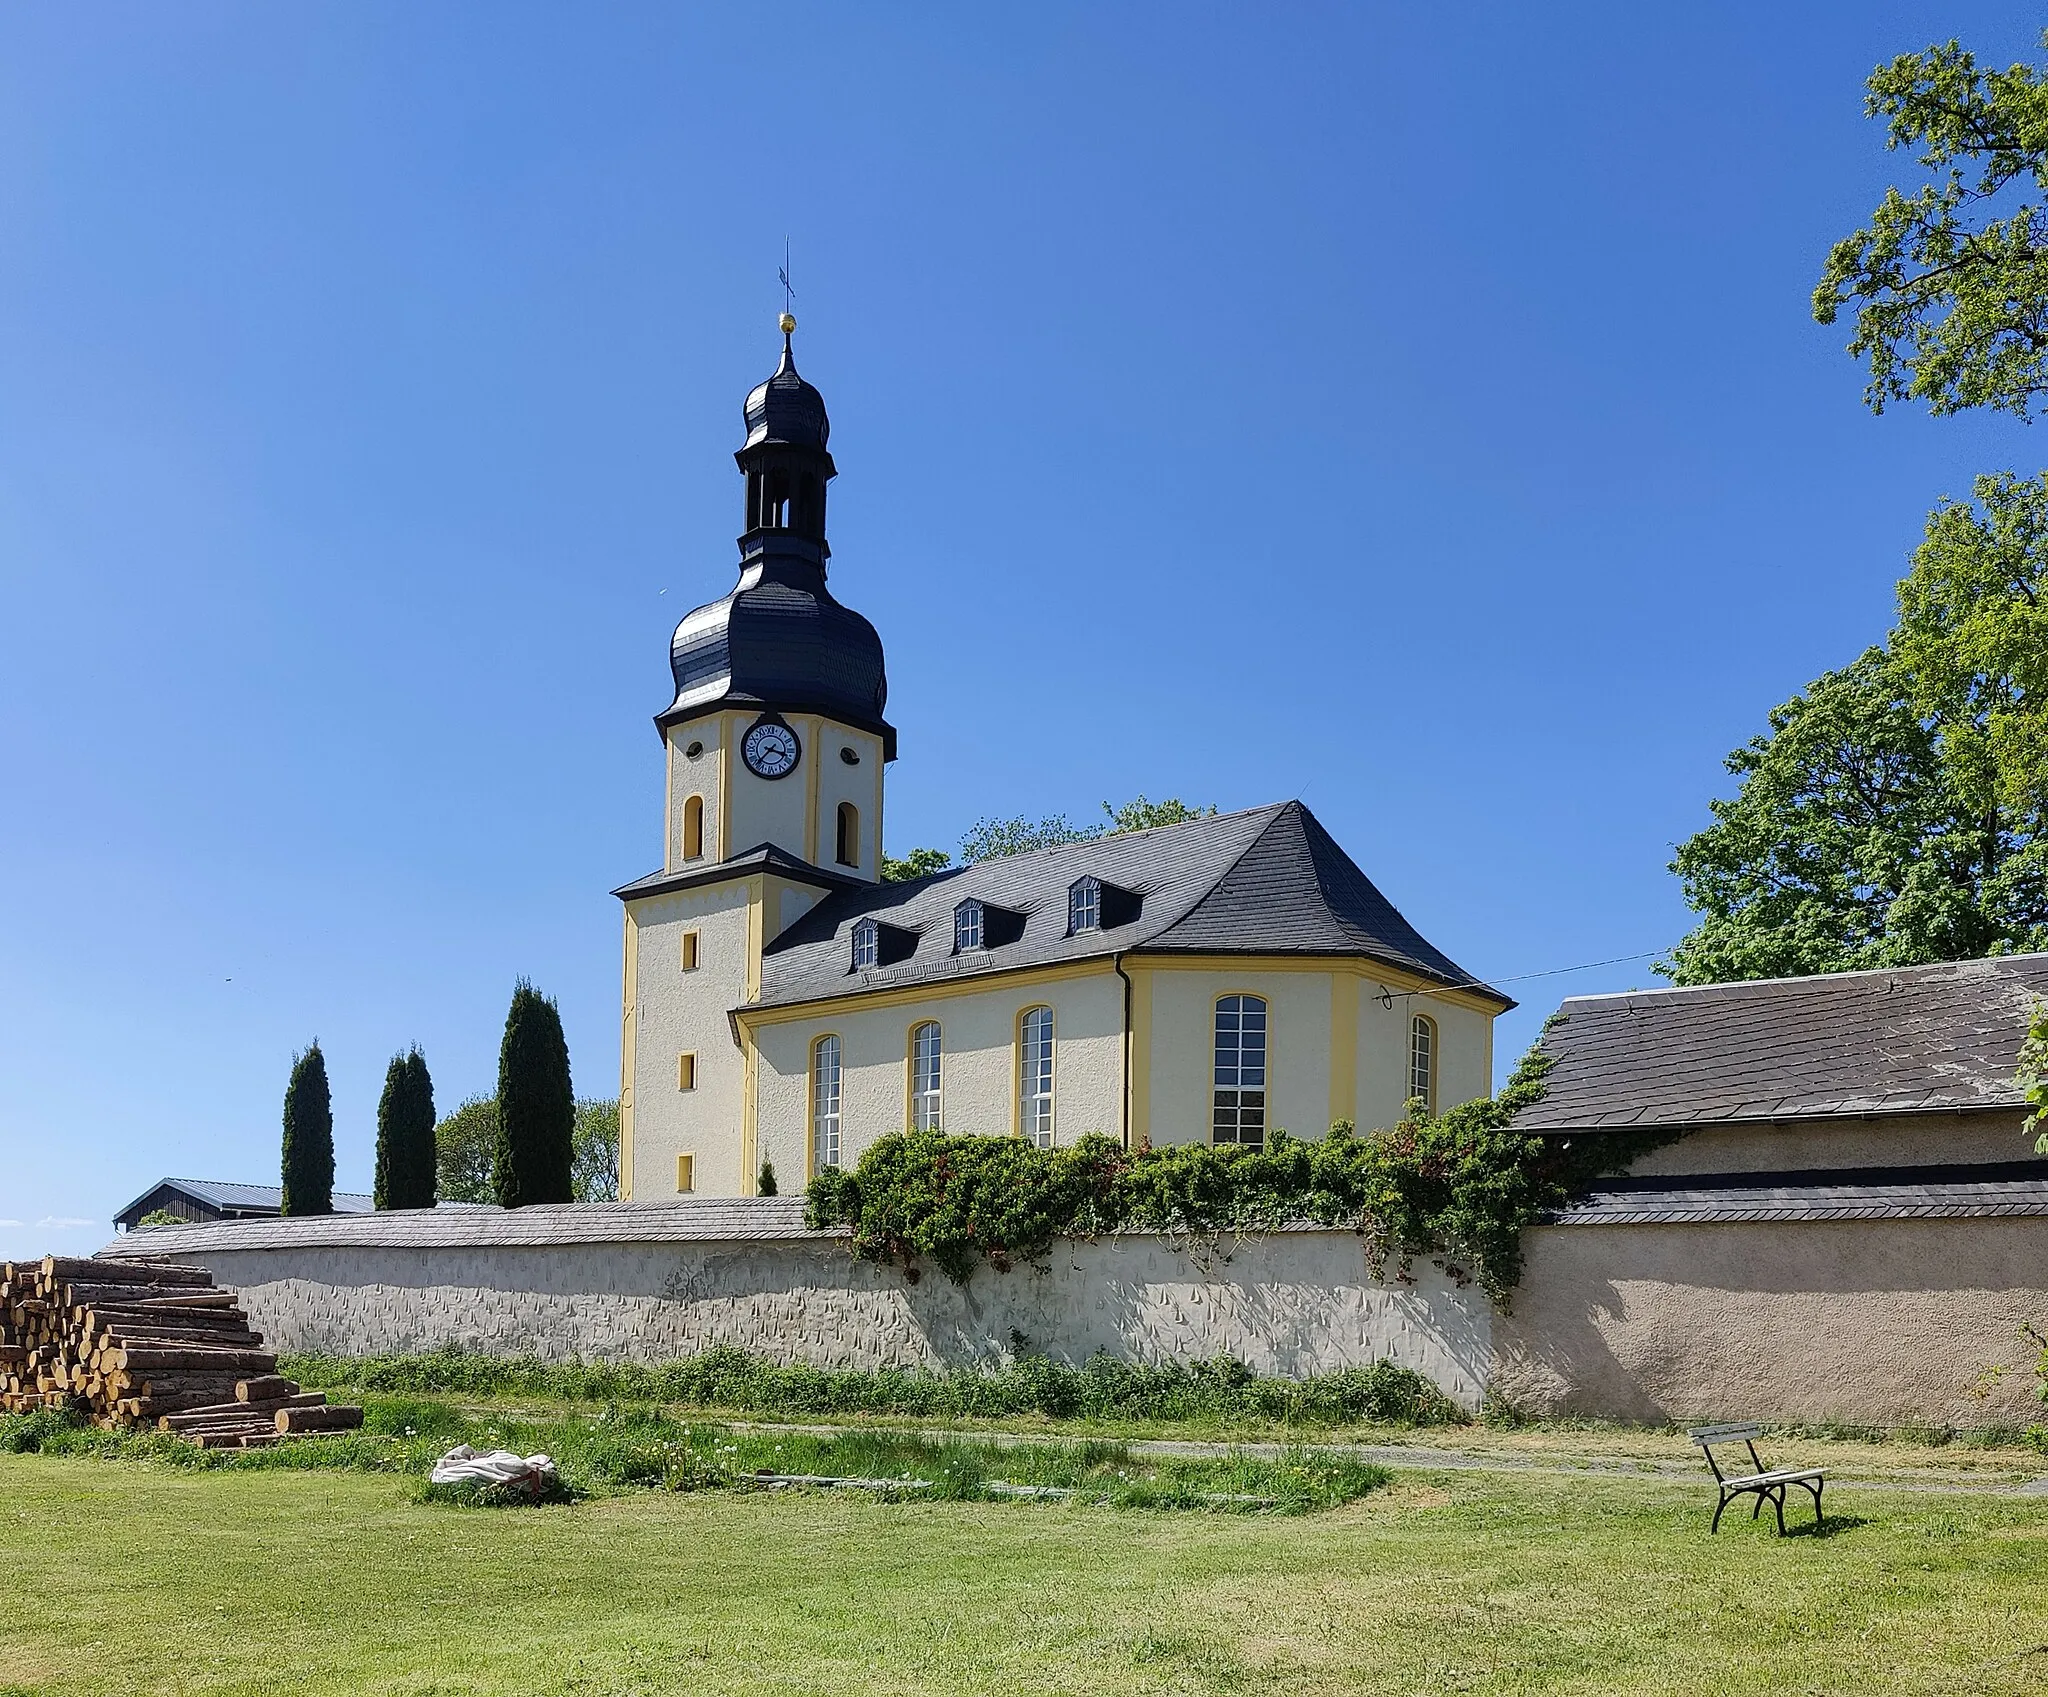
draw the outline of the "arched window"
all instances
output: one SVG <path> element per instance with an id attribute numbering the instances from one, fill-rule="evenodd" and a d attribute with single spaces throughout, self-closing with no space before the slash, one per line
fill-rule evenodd
<path id="1" fill-rule="evenodd" d="M 693 795 L 686 800 L 683 811 L 682 834 L 682 856 L 687 860 L 701 858 L 703 853 L 703 800 L 701 796 Z"/>
<path id="2" fill-rule="evenodd" d="M 1052 1148 L 1054 1135 L 1054 1043 L 1053 1010 L 1042 1005 L 1025 1011 L 1019 1021 L 1019 1132 L 1039 1148 Z"/>
<path id="3" fill-rule="evenodd" d="M 839 865 L 858 866 L 860 858 L 860 838 L 859 815 L 856 806 L 849 802 L 841 802 L 836 810 L 836 858 Z"/>
<path id="4" fill-rule="evenodd" d="M 1084 876 L 1069 887 L 1069 934 L 1098 930 L 1101 923 L 1101 883 L 1094 876 Z"/>
<path id="5" fill-rule="evenodd" d="M 812 1052 L 812 1154 L 814 1172 L 839 1165 L 841 1158 L 841 1058 L 840 1039 L 835 1035 L 825 1035 L 815 1041 Z"/>
<path id="6" fill-rule="evenodd" d="M 954 911 L 956 952 L 982 949 L 985 939 L 985 915 L 983 904 L 978 900 L 969 898 L 957 904 Z"/>
<path id="7" fill-rule="evenodd" d="M 863 918 L 854 925 L 852 934 L 851 963 L 854 971 L 867 970 L 876 967 L 879 962 L 879 925 L 873 918 Z"/>
<path id="8" fill-rule="evenodd" d="M 1214 1081 L 1212 1142 L 1262 1147 L 1266 1124 L 1268 1008 L 1264 998 L 1248 995 L 1229 995 L 1219 998 L 1215 1006 L 1214 1035 Z"/>
<path id="9" fill-rule="evenodd" d="M 1434 1111 L 1436 1090 L 1437 1031 L 1434 1020 L 1418 1013 L 1411 1021 L 1410 1048 L 1410 1080 L 1407 1094 L 1410 1099 L 1419 1099 L 1427 1110 Z"/>
<path id="10" fill-rule="evenodd" d="M 911 1079 L 911 1129 L 918 1131 L 938 1131 L 941 1124 L 942 1081 L 942 1050 L 940 1026 L 935 1022 L 924 1022 L 913 1027 L 910 1037 Z"/>

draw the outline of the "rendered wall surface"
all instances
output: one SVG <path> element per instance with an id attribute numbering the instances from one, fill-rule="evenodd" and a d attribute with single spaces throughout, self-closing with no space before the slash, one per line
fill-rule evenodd
<path id="1" fill-rule="evenodd" d="M 703 1201 L 658 1207 L 448 1212 L 154 1228 L 119 1239 L 108 1253 L 164 1255 L 206 1266 L 240 1291 L 257 1327 L 280 1349 L 382 1354 L 451 1345 L 475 1351 L 656 1362 L 727 1343 L 786 1362 L 865 1367 L 989 1361 L 1010 1352 L 1013 1331 L 1052 1357 L 1079 1362 L 1098 1352 L 1158 1363 L 1231 1355 L 1266 1373 L 1299 1376 L 1390 1358 L 1424 1373 L 1469 1407 L 1490 1387 L 1527 1412 L 1655 1422 L 1750 1418 L 1964 1426 L 2037 1422 L 2033 1345 L 2021 1331 L 2048 1311 L 2048 1218 L 1986 1216 L 1793 1223 L 1543 1227 L 1527 1235 L 1525 1276 L 1507 1313 L 1421 1262 L 1412 1285 L 1373 1280 L 1353 1234 L 1294 1230 L 1237 1247 L 1228 1260 L 1207 1264 L 1155 1237 L 1059 1245 L 1045 1270 L 981 1271 L 964 1287 L 929 1269 L 919 1281 L 851 1259 L 843 1240 L 798 1234 L 796 1203 Z M 717 1207 L 736 1211 L 715 1237 L 673 1222 Z"/>
<path id="2" fill-rule="evenodd" d="M 785 1176 L 812 1174 L 810 1072 L 813 1043 L 826 1032 L 840 1037 L 842 1074 L 842 1166 L 850 1168 L 877 1137 L 905 1129 L 908 1111 L 910 1030 L 928 1019 L 940 1024 L 942 1049 L 942 1126 L 951 1133 L 1010 1136 L 1016 1125 L 1018 1019 L 1027 1008 L 1050 1005 L 1054 1013 L 1054 1116 L 1056 1141 L 1068 1145 L 1090 1131 L 1119 1135 L 1122 1100 L 1122 985 L 1104 962 L 1097 971 L 1051 979 L 968 981 L 912 1000 L 816 1013 L 759 1027 L 759 1154 Z"/>
<path id="3" fill-rule="evenodd" d="M 1495 1388 L 1510 1401 L 1533 1412 L 1651 1421 L 1769 1418 L 1880 1424 L 2031 1424 L 2041 1418 L 2031 1366 L 2038 1351 L 2021 1333 L 2048 1309 L 2048 1218 L 1969 1218 L 1546 1228 L 1528 1234 L 1524 1277 L 1509 1312 L 1494 1319 Z"/>
<path id="4" fill-rule="evenodd" d="M 1060 1246 L 1047 1270 L 982 1271 L 964 1288 L 929 1270 L 917 1283 L 853 1259 L 839 1239 L 411 1247 L 362 1245 L 198 1252 L 188 1257 L 238 1289 L 254 1324 L 276 1349 L 368 1354 L 457 1346 L 477 1352 L 656 1362 L 730 1343 L 782 1361 L 846 1367 L 927 1366 L 992 1361 L 1010 1353 L 1013 1331 L 1053 1358 L 1080 1363 L 1099 1351 L 1147 1362 L 1193 1362 L 1229 1354 L 1268 1374 L 1306 1376 L 1391 1357 L 1424 1373 L 1469 1407 L 1481 1396 L 1488 1357 L 1489 1313 L 1484 1297 L 1424 1268 L 1415 1286 L 1383 1285 L 1368 1276 L 1359 1239 L 1348 1233 L 1302 1232 L 1239 1248 L 1228 1263 L 1202 1266 L 1156 1237 Z"/>

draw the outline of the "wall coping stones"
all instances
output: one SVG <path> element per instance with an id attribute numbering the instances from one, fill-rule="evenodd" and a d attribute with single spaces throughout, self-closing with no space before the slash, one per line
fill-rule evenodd
<path id="1" fill-rule="evenodd" d="M 678 1198 L 670 1200 L 532 1205 L 511 1211 L 488 1205 L 454 1205 L 353 1215 L 306 1216 L 138 1228 L 120 1236 L 97 1253 L 111 1259 L 174 1257 L 221 1250 L 336 1248 L 483 1247 L 677 1241 L 739 1241 L 843 1237 L 844 1231 L 814 1232 L 803 1227 L 803 1196 L 766 1198 Z"/>

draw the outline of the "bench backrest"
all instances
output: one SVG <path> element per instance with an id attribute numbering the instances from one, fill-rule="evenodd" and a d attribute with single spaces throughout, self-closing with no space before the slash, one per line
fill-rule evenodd
<path id="1" fill-rule="evenodd" d="M 1764 1472 L 1764 1466 L 1754 1447 L 1755 1440 L 1762 1435 L 1761 1425 L 1736 1423 L 1702 1427 L 1691 1430 L 1688 1435 L 1702 1450 L 1704 1457 L 1717 1480 L 1725 1477 L 1714 1455 L 1714 1446 L 1722 1444 L 1744 1444 L 1756 1472 Z"/>

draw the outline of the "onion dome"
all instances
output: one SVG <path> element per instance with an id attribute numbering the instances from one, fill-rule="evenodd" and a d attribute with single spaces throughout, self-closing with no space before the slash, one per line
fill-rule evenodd
<path id="1" fill-rule="evenodd" d="M 827 446 L 830 424 L 822 394 L 799 375 L 793 362 L 793 318 L 786 314 L 785 345 L 779 367 L 771 377 L 750 392 L 745 403 L 746 449 L 773 443 L 824 450 Z"/>
<path id="2" fill-rule="evenodd" d="M 747 481 L 740 582 L 727 597 L 691 611 L 676 628 L 670 649 L 675 698 L 655 720 L 662 728 L 727 707 L 818 713 L 881 736 L 889 760 L 895 756 L 895 733 L 885 720 L 887 685 L 881 639 L 867 619 L 838 602 L 826 585 L 825 487 L 837 473 L 826 446 L 829 424 L 822 395 L 796 374 L 791 343 L 795 320 L 783 315 L 785 345 L 780 366 L 746 401 L 747 439 L 735 457 Z"/>

